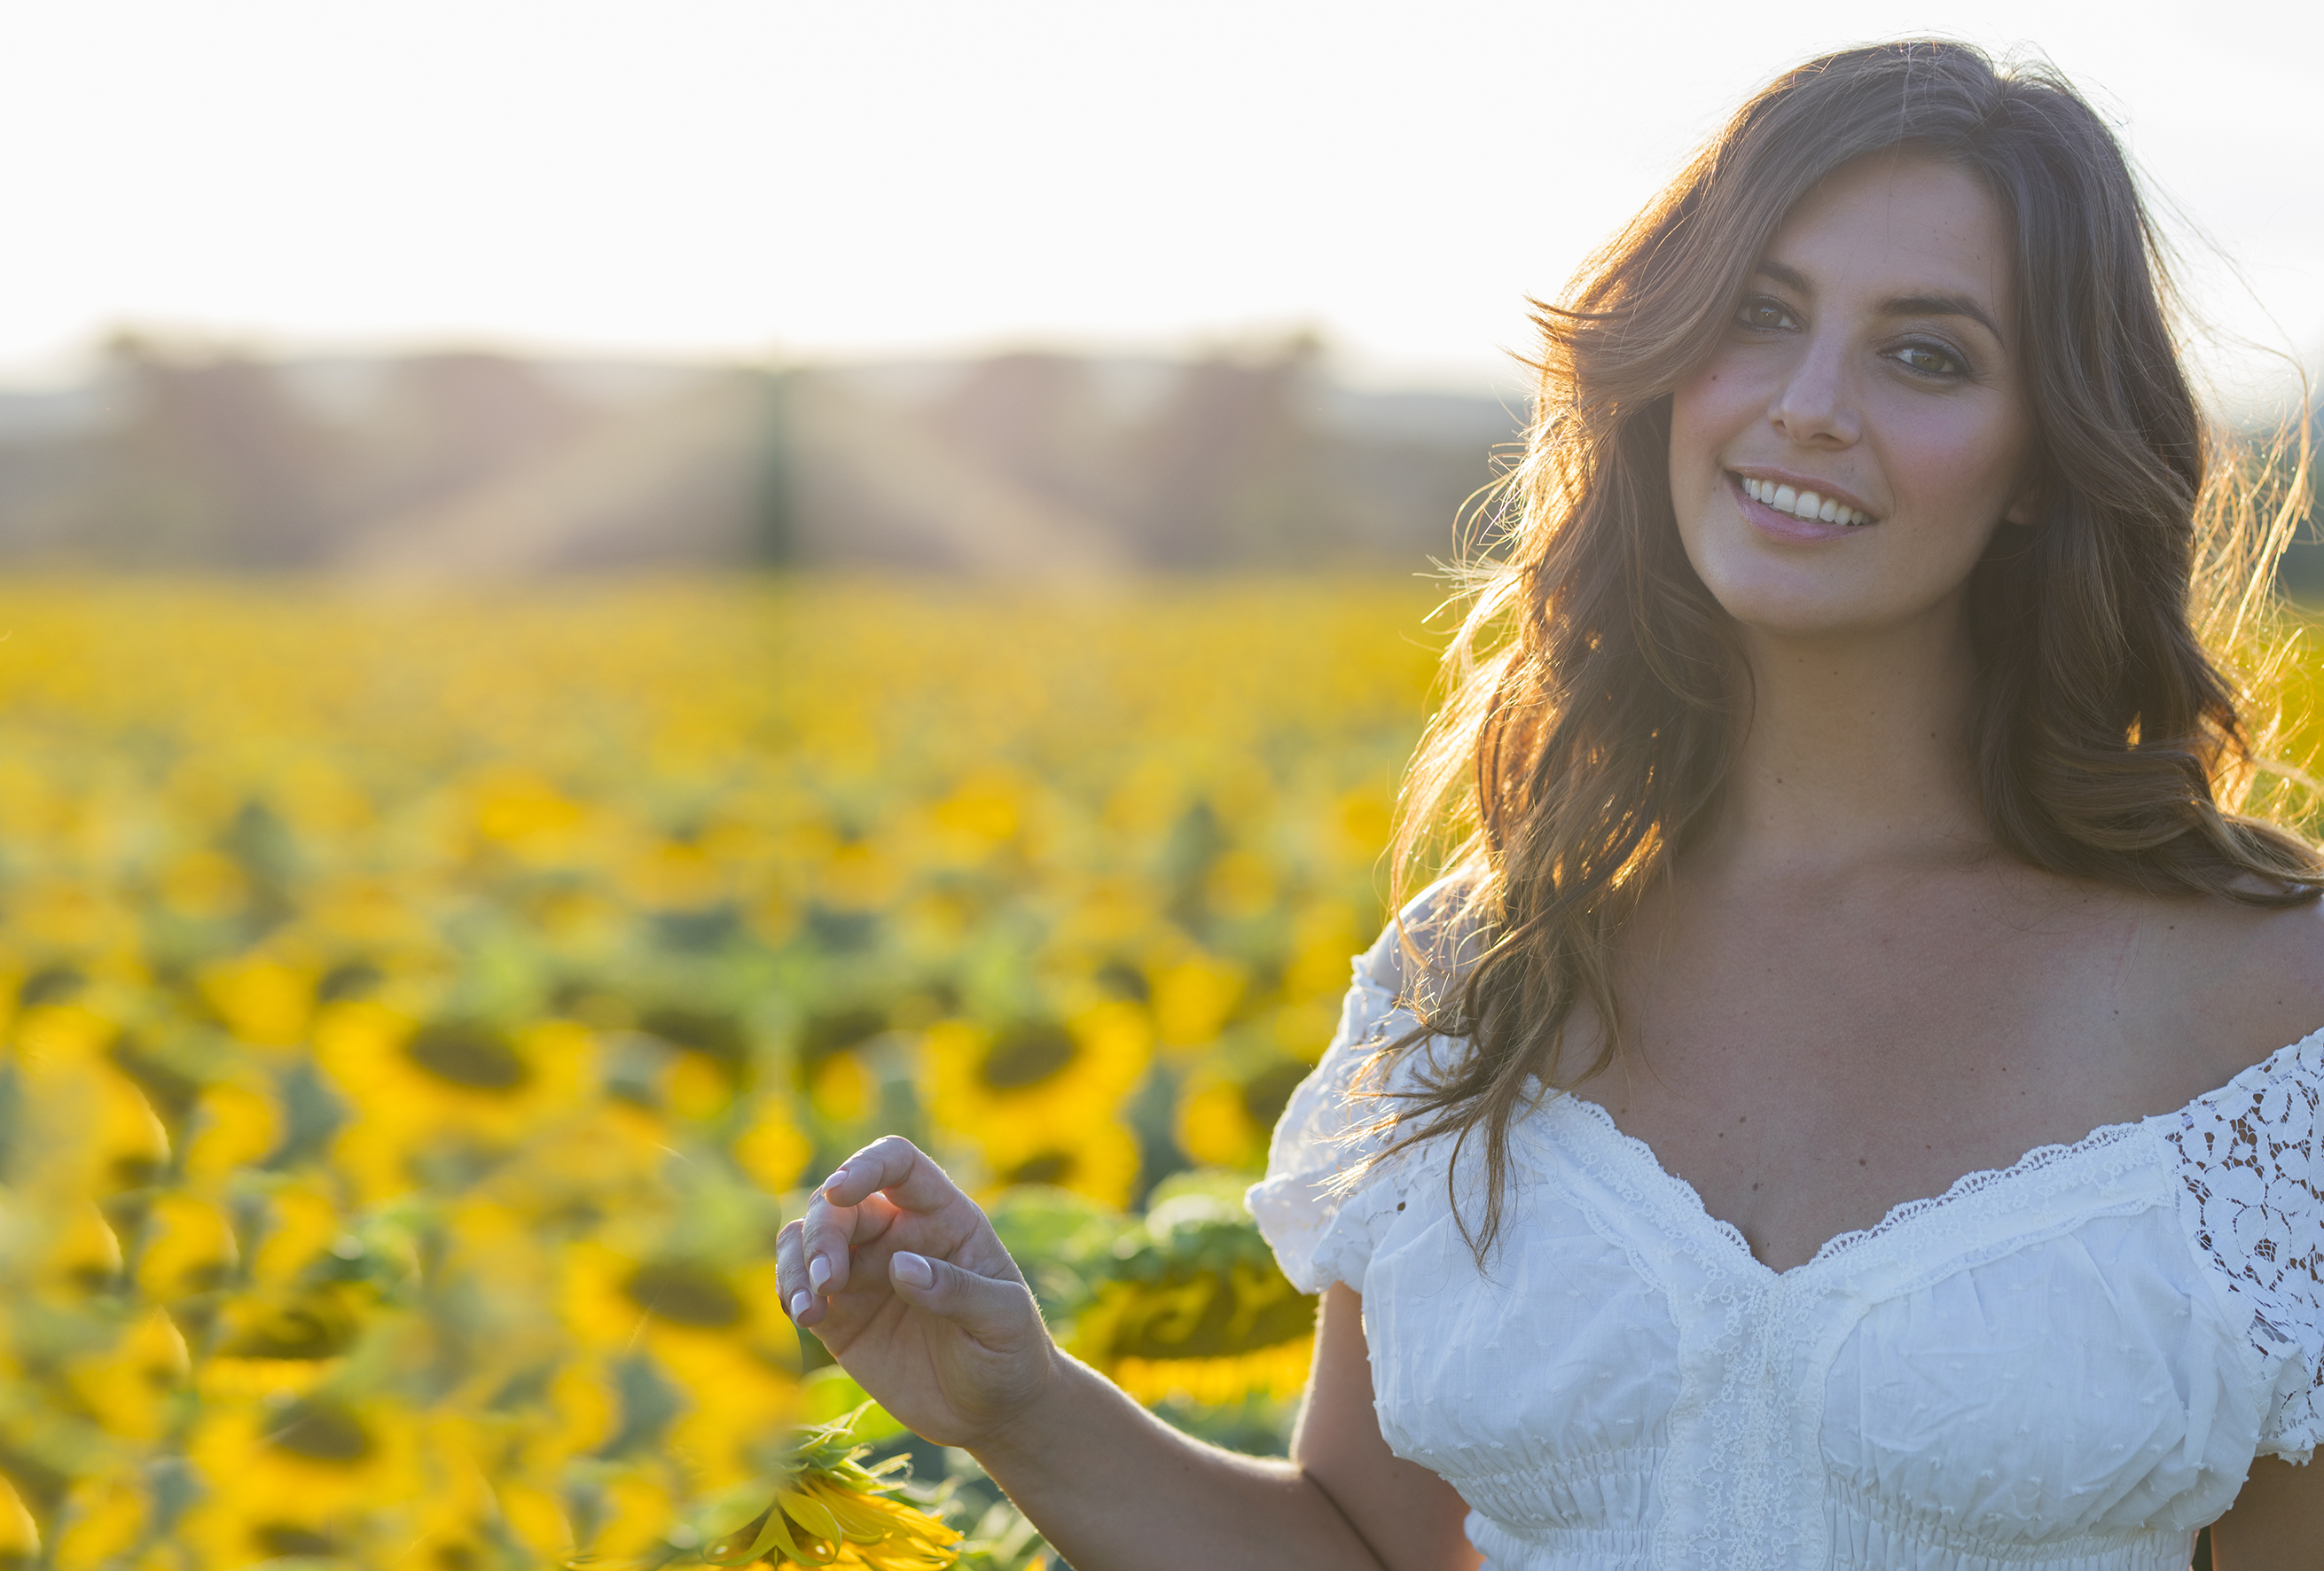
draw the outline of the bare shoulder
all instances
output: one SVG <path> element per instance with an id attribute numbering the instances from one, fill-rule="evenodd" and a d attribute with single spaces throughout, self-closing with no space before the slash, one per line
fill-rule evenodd
<path id="1" fill-rule="evenodd" d="M 2179 994 L 2182 1008 L 2174 1011 L 2191 1050 L 2201 1056 L 2215 1085 L 2324 1027 L 2324 901 L 2276 907 L 2251 906 L 2223 899 L 2171 901 L 2147 922 L 2150 931 L 2161 921 L 2158 978 Z"/>

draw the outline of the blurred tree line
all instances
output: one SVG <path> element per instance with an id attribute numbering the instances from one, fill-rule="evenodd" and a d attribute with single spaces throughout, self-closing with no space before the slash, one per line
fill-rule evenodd
<path id="1" fill-rule="evenodd" d="M 857 565 L 1006 574 L 1343 565 L 1421 566 L 1452 551 L 1456 515 L 1519 434 L 1521 412 L 1486 396 L 1365 390 L 1333 379 L 1320 344 L 1304 337 L 1166 363 L 1019 353 L 965 363 L 768 368 L 582 364 L 472 351 L 333 362 L 291 362 L 124 336 L 108 345 L 99 374 L 85 388 L 0 396 L 0 560 L 23 566 L 139 570 L 324 571 L 431 575 L 511 574 L 649 565 Z"/>

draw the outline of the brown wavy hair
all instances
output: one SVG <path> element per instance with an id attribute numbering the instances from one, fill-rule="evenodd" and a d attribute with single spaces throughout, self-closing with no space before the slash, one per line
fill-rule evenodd
<path id="1" fill-rule="evenodd" d="M 1480 1230 L 1461 1224 L 1481 1262 L 1500 1227 L 1510 1121 L 1545 1087 L 1570 1089 L 1608 1067 L 1620 1048 L 1623 1020 L 1609 980 L 1609 949 L 1648 879 L 1709 825 L 1748 715 L 1748 680 L 1729 620 L 1683 554 L 1668 485 L 1672 395 L 1720 342 L 1752 268 L 1791 209 L 1842 165 L 1884 151 L 1941 160 L 1980 179 L 2015 225 L 2016 326 L 2033 427 L 2039 528 L 1997 530 L 1968 589 L 1977 676 L 1969 735 L 1986 823 L 1999 847 L 2037 868 L 2137 889 L 2282 906 L 2317 898 L 2324 859 L 2299 835 L 2247 813 L 2269 740 L 2250 700 L 2286 647 L 2267 574 L 2305 506 L 2306 451 L 2269 473 L 2220 459 L 2181 364 L 2164 251 L 2115 136 L 2070 85 L 2048 68 L 2000 69 L 1973 47 L 1929 39 L 1838 51 L 1793 69 L 1750 100 L 1640 216 L 1591 258 L 1559 306 L 1536 305 L 1538 391 L 1525 456 L 1502 483 L 1489 560 L 1473 569 L 1473 604 L 1446 655 L 1447 695 L 1406 776 L 1394 850 L 1397 905 L 1435 868 L 1451 869 L 1405 934 L 1408 1002 L 1425 1024 L 1375 1054 L 1375 1073 L 1432 1034 L 1468 1040 L 1455 1063 L 1425 1074 L 1386 1118 L 1397 1145 L 1445 1134 L 1482 1139 L 1488 1206 Z M 1584 998 L 1604 1024 L 1595 1053 L 1570 1051 L 1566 1027 Z"/>

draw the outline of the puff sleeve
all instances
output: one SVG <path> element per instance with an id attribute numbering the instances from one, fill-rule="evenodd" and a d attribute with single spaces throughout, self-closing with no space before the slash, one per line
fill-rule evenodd
<path id="1" fill-rule="evenodd" d="M 1416 1177 L 1427 1165 L 1421 1147 L 1407 1147 L 1370 1169 L 1351 1189 L 1344 1180 L 1352 1169 L 1392 1143 L 1386 1134 L 1363 1131 L 1397 1104 L 1358 1093 L 1358 1075 L 1374 1051 L 1415 1029 L 1419 1021 L 1404 1001 L 1406 961 L 1397 923 L 1391 923 L 1368 951 L 1355 960 L 1335 1036 L 1314 1070 L 1292 1094 L 1272 1134 L 1266 1177 L 1247 1192 L 1247 1204 L 1287 1278 L 1304 1292 L 1318 1292 L 1335 1281 L 1362 1291 L 1364 1274 L 1380 1234 Z M 1431 1037 L 1404 1055 L 1390 1072 L 1386 1090 L 1406 1086 L 1448 1046 L 1447 1038 Z M 1421 895 L 1398 919 L 1405 930 L 1421 937 L 1434 931 L 1432 913 L 1441 899 L 1441 887 Z"/>

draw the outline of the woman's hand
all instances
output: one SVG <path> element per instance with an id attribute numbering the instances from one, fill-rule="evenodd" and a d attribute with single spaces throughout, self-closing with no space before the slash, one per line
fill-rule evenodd
<path id="1" fill-rule="evenodd" d="M 932 1443 L 973 1447 L 1030 1409 L 1056 1383 L 1060 1359 L 1029 1290 L 982 1212 L 929 1158 L 899 1135 L 881 1138 L 852 1156 L 816 1191 L 804 1218 L 785 1225 L 777 1245 L 779 1291 L 793 1321 L 814 1331 L 843 1367 L 896 1419 Z"/>
<path id="2" fill-rule="evenodd" d="M 807 1217 L 784 1227 L 778 1245 L 779 1288 L 795 1321 L 812 1329 L 868 1392 L 925 1439 L 969 1448 L 1057 1550 L 1074 1563 L 1130 1571 L 1177 1571 L 1186 1566 L 1280 1571 L 1339 1571 L 1383 1566 L 1351 1519 L 1383 1523 L 1399 1571 L 1452 1571 L 1477 1564 L 1458 1529 L 1465 1505 L 1443 1480 L 1392 1456 L 1378 1434 L 1359 1300 L 1343 1288 L 1319 1336 L 1318 1369 L 1335 1371 L 1342 1389 L 1303 1426 L 1305 1449 L 1334 1492 L 1290 1460 L 1235 1456 L 1194 1440 L 1141 1409 L 1119 1388 L 1055 1347 L 1025 1282 L 981 1210 L 926 1156 L 901 1137 L 887 1136 L 850 1157 L 812 1199 Z"/>

